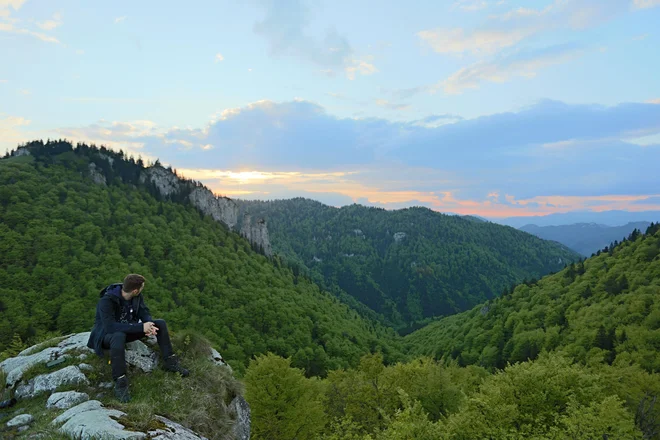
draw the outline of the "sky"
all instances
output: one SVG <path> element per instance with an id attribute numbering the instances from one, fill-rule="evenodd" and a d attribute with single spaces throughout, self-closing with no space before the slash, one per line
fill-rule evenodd
<path id="1" fill-rule="evenodd" d="M 393 209 L 422 205 L 438 211 L 497 218 L 583 211 L 647 211 L 660 209 L 660 0 L 478 0 L 346 1 L 342 0 L 148 1 L 0 0 L 0 154 L 32 139 L 64 139 L 101 145 L 172 166 L 179 174 L 202 182 L 219 195 L 250 199 L 312 198 L 336 207 L 354 203 Z"/>

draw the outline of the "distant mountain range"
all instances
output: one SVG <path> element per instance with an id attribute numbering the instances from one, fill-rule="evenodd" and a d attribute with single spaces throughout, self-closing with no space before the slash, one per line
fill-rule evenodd
<path id="1" fill-rule="evenodd" d="M 618 226 L 625 225 L 632 222 L 656 222 L 660 221 L 660 211 L 647 211 L 633 212 L 616 210 L 599 212 L 579 211 L 541 216 L 537 216 L 498 218 L 491 218 L 490 221 L 501 224 L 519 228 L 529 224 L 540 226 L 547 226 L 570 225 L 581 223 L 595 223 L 608 226 Z"/>
<path id="2" fill-rule="evenodd" d="M 532 234 L 540 238 L 548 240 L 556 241 L 587 257 L 607 246 L 614 241 L 620 241 L 624 238 L 629 236 L 634 229 L 645 231 L 651 223 L 647 222 L 632 222 L 622 226 L 609 226 L 601 224 L 591 223 L 579 223 L 571 225 L 549 226 L 541 226 L 530 224 L 524 226 L 518 229 Z"/>

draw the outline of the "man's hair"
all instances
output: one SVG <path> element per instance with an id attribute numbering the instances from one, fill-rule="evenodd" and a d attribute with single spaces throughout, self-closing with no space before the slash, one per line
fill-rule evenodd
<path id="1" fill-rule="evenodd" d="M 145 281 L 145 279 L 142 275 L 136 274 L 128 274 L 123 281 L 122 291 L 127 292 L 131 292 L 137 289 L 141 288 Z"/>

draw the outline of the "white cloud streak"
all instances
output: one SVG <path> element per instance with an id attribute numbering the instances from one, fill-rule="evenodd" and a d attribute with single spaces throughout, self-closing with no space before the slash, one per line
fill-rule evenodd
<path id="1" fill-rule="evenodd" d="M 660 0 L 634 0 L 634 7 L 638 9 L 646 9 L 655 7 L 660 6 Z"/>
<path id="2" fill-rule="evenodd" d="M 36 23 L 38 27 L 44 30 L 52 30 L 62 25 L 62 17 L 60 13 L 56 13 L 51 20 L 48 20 Z"/>
<path id="3" fill-rule="evenodd" d="M 477 89 L 482 82 L 504 83 L 517 77 L 528 78 L 534 78 L 540 70 L 553 65 L 564 63 L 579 57 L 584 53 L 582 49 L 571 46 L 557 46 L 533 52 L 519 53 L 514 56 L 488 62 L 479 62 L 467 67 L 462 68 L 440 83 L 437 88 L 442 87 L 446 94 L 461 94 L 467 89 Z"/>
<path id="4" fill-rule="evenodd" d="M 437 28 L 418 32 L 417 36 L 437 53 L 446 54 L 458 54 L 471 53 L 475 55 L 490 55 L 515 46 L 523 41 L 541 33 L 561 29 L 571 29 L 578 30 L 588 28 L 609 20 L 618 14 L 625 12 L 629 7 L 628 0 L 615 0 L 604 2 L 593 0 L 555 0 L 550 5 L 542 9 L 522 8 L 513 9 L 503 14 L 490 16 L 486 22 L 474 29 L 453 28 Z M 636 0 L 643 1 L 656 2 L 660 0 Z"/>

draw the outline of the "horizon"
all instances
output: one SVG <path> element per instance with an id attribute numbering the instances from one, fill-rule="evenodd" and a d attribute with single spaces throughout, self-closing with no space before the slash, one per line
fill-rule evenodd
<path id="1" fill-rule="evenodd" d="M 87 10 L 80 1 L 0 0 L 0 87 L 0 155 L 31 139 L 62 138 L 99 145 L 174 167 L 184 177 L 200 181 L 218 195 L 250 200 L 308 198 L 332 206 L 357 204 L 392 209 L 420 206 L 440 212 L 496 219 L 618 211 L 633 213 L 660 211 L 660 177 L 654 164 L 660 163 L 660 82 L 653 76 L 660 66 L 659 0 L 580 0 L 512 1 L 456 0 L 440 3 L 420 1 L 413 4 L 285 1 L 276 3 L 258 0 L 244 4 L 205 2 L 199 8 L 183 8 L 175 2 L 159 2 L 156 14 L 151 4 L 121 1 Z"/>

